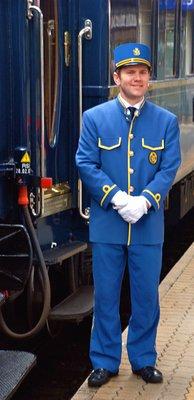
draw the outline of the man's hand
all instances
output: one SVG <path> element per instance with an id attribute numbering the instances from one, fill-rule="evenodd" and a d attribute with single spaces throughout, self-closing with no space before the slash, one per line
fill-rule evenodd
<path id="1" fill-rule="evenodd" d="M 111 201 L 112 205 L 113 203 L 113 208 L 118 211 L 119 214 L 126 222 L 131 223 L 135 223 L 145 214 L 147 214 L 148 210 L 151 205 L 148 201 L 144 196 L 131 196 L 126 193 L 126 192 L 119 190 L 113 197 Z"/>
<path id="2" fill-rule="evenodd" d="M 128 204 L 129 200 L 129 197 L 127 193 L 123 191 L 119 190 L 113 197 L 111 201 L 112 205 L 113 203 L 113 207 L 115 210 L 119 210 Z"/>
<path id="3" fill-rule="evenodd" d="M 146 215 L 148 211 L 148 207 L 146 198 L 143 196 L 128 196 L 129 200 L 127 204 L 118 210 L 119 215 L 127 222 L 130 223 L 136 223 L 145 213 Z"/>

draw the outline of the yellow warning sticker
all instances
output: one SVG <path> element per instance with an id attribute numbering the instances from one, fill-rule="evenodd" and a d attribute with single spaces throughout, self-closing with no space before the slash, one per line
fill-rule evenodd
<path id="1" fill-rule="evenodd" d="M 28 153 L 29 152 L 25 152 L 25 153 L 22 158 L 21 161 L 21 163 L 30 163 L 31 159 L 30 161 L 30 157 Z"/>

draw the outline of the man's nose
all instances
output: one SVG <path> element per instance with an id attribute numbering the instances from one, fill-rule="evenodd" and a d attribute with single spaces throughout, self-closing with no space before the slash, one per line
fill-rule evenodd
<path id="1" fill-rule="evenodd" d="M 136 80 L 140 80 L 141 78 L 141 76 L 139 72 L 136 72 L 134 76 L 135 81 Z"/>

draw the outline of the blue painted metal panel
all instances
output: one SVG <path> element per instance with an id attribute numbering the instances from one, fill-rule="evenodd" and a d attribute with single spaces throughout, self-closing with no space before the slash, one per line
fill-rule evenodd
<path id="1" fill-rule="evenodd" d="M 10 135 L 11 131 L 11 120 L 10 116 L 11 102 L 10 89 L 11 91 L 10 72 L 10 7 L 4 7 L 1 0 L 0 7 L 0 24 L 1 28 L 0 41 L 0 56 L 2 61 L 0 64 L 0 117 L 1 135 L 0 158 L 0 162 L 8 161 L 10 153 L 12 138 Z"/>
<path id="2" fill-rule="evenodd" d="M 92 40 L 84 40 L 83 45 L 83 77 L 84 109 L 91 107 L 104 101 L 107 99 L 108 95 L 109 57 L 109 25 L 108 4 L 108 0 L 100 0 L 91 4 L 89 0 L 80 1 L 80 8 L 79 12 L 80 16 L 80 29 L 84 27 L 84 22 L 87 18 L 91 20 L 93 29 Z"/>
<path id="3" fill-rule="evenodd" d="M 29 83 L 28 77 L 27 58 L 28 57 L 26 35 L 27 26 L 25 2 L 21 0 L 17 1 L 11 0 L 6 1 L 0 0 L 0 55 L 2 62 L 0 68 L 0 80 L 1 84 L 0 97 L 0 122 L 1 134 L 0 157 L 0 162 L 4 163 L 13 159 L 15 146 L 25 146 L 29 140 L 29 129 L 27 119 L 27 109 L 29 105 L 27 94 Z M 9 181 L 6 176 L 2 176 L 4 172 L 1 172 L 0 181 L 0 218 L 4 218 L 12 212 L 16 215 L 13 204 L 14 193 L 13 186 L 10 187 Z"/>
<path id="4" fill-rule="evenodd" d="M 175 1 L 177 0 L 160 0 L 159 2 L 160 10 L 175 10 L 177 2 Z M 194 1 L 192 0 L 182 0 L 182 9 L 185 10 L 190 10 L 194 9 Z"/>

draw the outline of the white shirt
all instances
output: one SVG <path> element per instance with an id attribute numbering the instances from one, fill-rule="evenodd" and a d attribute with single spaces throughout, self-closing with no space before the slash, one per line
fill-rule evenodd
<path id="1" fill-rule="evenodd" d="M 118 96 L 121 103 L 125 108 L 132 107 L 137 108 L 135 109 L 139 110 L 144 101 L 144 96 L 141 101 L 133 105 L 128 102 L 119 94 Z"/>

